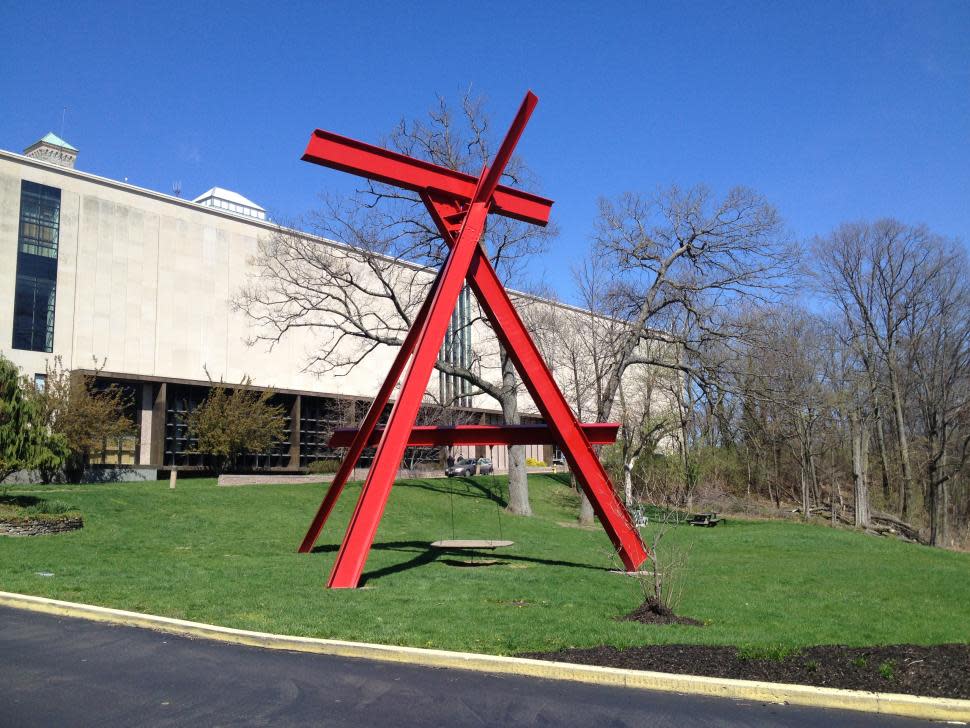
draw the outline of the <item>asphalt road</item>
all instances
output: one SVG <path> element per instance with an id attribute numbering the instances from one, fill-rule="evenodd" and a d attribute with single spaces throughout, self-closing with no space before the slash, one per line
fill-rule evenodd
<path id="1" fill-rule="evenodd" d="M 596 726 L 690 727 L 695 726 L 926 726 L 926 722 L 856 713 L 705 698 L 547 680 L 408 666 L 364 660 L 275 651 L 185 638 L 137 628 L 121 627 L 0 607 L 0 727 L 27 726 L 393 726 Z"/>

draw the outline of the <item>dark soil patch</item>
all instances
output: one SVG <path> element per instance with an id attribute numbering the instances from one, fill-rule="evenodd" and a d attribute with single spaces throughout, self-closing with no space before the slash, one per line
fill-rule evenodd
<path id="1" fill-rule="evenodd" d="M 676 624 L 696 626 L 703 626 L 703 622 L 692 618 L 678 616 L 668 607 L 662 604 L 651 596 L 639 607 L 630 613 L 617 619 L 624 621 L 634 621 L 646 624 Z"/>
<path id="2" fill-rule="evenodd" d="M 631 669 L 838 688 L 953 698 L 970 699 L 970 644 L 947 644 L 932 646 L 900 645 L 869 647 L 817 646 L 791 652 L 742 650 L 727 646 L 681 645 L 654 645 L 623 649 L 607 646 L 547 653 L 527 653 L 518 656 L 553 661 Z"/>

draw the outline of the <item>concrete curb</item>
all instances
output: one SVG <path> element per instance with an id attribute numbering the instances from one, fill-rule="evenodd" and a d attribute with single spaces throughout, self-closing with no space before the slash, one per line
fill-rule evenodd
<path id="1" fill-rule="evenodd" d="M 404 663 L 419 666 L 449 668 L 660 691 L 772 703 L 782 703 L 946 721 L 970 721 L 970 700 L 961 700 L 847 690 L 589 666 L 529 659 L 271 634 L 210 625 L 183 620 L 0 591 L 0 605 L 24 610 L 122 625 L 148 628 L 169 633 L 257 647 Z"/>

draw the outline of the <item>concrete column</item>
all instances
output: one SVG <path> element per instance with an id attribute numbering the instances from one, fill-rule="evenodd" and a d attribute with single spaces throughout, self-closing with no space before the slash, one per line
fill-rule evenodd
<path id="1" fill-rule="evenodd" d="M 152 465 L 164 465 L 165 432 L 167 403 L 167 383 L 154 384 L 154 399 L 152 413 L 152 420 L 150 450 L 150 461 Z"/>
<path id="2" fill-rule="evenodd" d="M 137 460 L 138 464 L 145 465 L 151 462 L 152 427 L 154 400 L 154 386 L 150 383 L 142 383 L 139 410 L 139 423 L 140 439 Z"/>

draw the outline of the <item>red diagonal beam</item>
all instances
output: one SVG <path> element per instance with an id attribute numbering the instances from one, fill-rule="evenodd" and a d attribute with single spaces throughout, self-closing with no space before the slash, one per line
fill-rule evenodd
<path id="1" fill-rule="evenodd" d="M 487 257 L 478 247 L 469 266 L 468 281 L 482 308 L 546 422 L 555 431 L 557 442 L 573 473 L 586 494 L 627 570 L 635 572 L 647 557 L 647 552 L 639 533 L 615 491 L 603 466 L 547 366 Z M 439 209 L 433 200 L 425 196 L 425 202 L 444 239 L 451 242 L 454 238 L 442 213 L 448 211 L 448 206 Z"/>
<path id="2" fill-rule="evenodd" d="M 537 102 L 535 95 L 528 92 L 495 158 L 495 162 L 490 169 L 484 170 L 475 189 L 461 229 L 456 238 L 448 237 L 454 244 L 443 266 L 426 321 L 421 329 L 414 353 L 351 519 L 328 582 L 330 588 L 352 588 L 357 586 L 405 449 L 410 431 L 413 426 L 471 261 L 479 247 L 491 201 L 503 170 L 502 164 L 508 161 Z"/>
<path id="3" fill-rule="evenodd" d="M 413 426 L 463 283 L 464 275 L 482 234 L 487 213 L 487 204 L 477 202 L 472 204 L 456 243 L 445 264 L 441 282 L 435 295 L 425 325 L 420 331 L 415 351 L 381 439 L 333 567 L 328 583 L 330 588 L 355 588 L 358 583 L 407 444 L 408 434 Z"/>
<path id="4" fill-rule="evenodd" d="M 476 445 L 521 445 L 553 443 L 558 441 L 553 429 L 545 425 L 460 425 L 456 426 L 413 426 L 407 441 L 407 447 L 422 447 Z M 615 442 L 620 425 L 616 423 L 583 423 L 580 427 L 591 444 L 611 444 Z M 352 444 L 360 431 L 353 428 L 336 429 L 328 442 L 329 447 L 346 447 Z M 376 427 L 366 443 L 367 447 L 377 446 L 385 428 Z"/>
<path id="5" fill-rule="evenodd" d="M 348 443 L 349 449 L 331 483 L 325 496 L 298 550 L 301 553 L 307 553 L 312 549 L 321 531 L 341 494 L 369 440 L 392 393 L 414 350 L 419 334 L 425 323 L 434 294 L 440 282 L 440 272 L 397 353 L 386 378 L 357 431 L 357 435 Z"/>
<path id="6" fill-rule="evenodd" d="M 434 190 L 467 204 L 474 192 L 477 181 L 475 177 L 427 162 L 409 157 L 389 150 L 318 129 L 313 132 L 302 159 L 311 162 L 417 192 Z M 491 211 L 508 217 L 543 226 L 548 222 L 552 201 L 526 192 L 499 185 L 494 191 Z"/>

